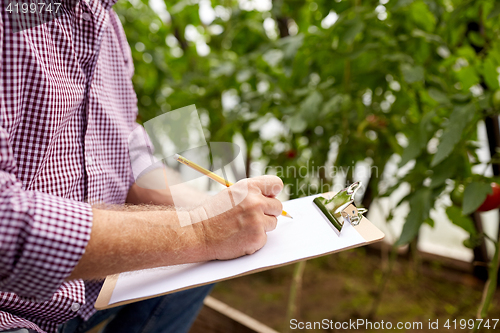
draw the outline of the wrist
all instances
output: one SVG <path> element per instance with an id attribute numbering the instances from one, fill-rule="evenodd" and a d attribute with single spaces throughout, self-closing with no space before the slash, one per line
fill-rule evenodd
<path id="1" fill-rule="evenodd" d="M 199 206 L 194 208 L 188 211 L 189 213 L 190 220 L 191 224 L 194 224 L 208 220 L 210 218 L 207 211 L 206 210 L 202 205 Z"/>
<path id="2" fill-rule="evenodd" d="M 205 261 L 213 260 L 217 259 L 215 253 L 216 253 L 214 245 L 213 237 L 211 237 L 210 226 L 212 220 L 203 206 L 199 206 L 189 211 L 189 215 L 191 220 L 192 230 L 195 232 L 197 237 L 200 241 L 203 252 L 206 257 Z"/>

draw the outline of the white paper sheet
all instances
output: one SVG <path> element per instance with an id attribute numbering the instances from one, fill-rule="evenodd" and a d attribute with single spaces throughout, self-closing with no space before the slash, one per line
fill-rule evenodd
<path id="1" fill-rule="evenodd" d="M 277 228 L 269 233 L 266 245 L 254 254 L 227 261 L 213 261 L 195 264 L 180 265 L 139 271 L 120 274 L 110 300 L 109 304 L 166 293 L 175 290 L 228 278 L 266 267 L 279 265 L 305 258 L 316 256 L 360 244 L 366 242 L 363 238 L 349 223 L 345 223 L 341 235 L 337 236 L 328 220 L 322 215 L 317 207 L 313 202 L 314 196 L 283 202 L 284 209 L 295 218 L 279 217 Z"/>

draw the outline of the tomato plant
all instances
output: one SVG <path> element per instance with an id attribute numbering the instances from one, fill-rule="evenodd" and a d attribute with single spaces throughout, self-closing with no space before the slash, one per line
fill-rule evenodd
<path id="1" fill-rule="evenodd" d="M 464 194 L 464 190 L 465 188 L 463 184 L 458 184 L 450 194 L 450 198 L 454 204 L 458 206 L 462 206 Z"/>
<path id="2" fill-rule="evenodd" d="M 291 199 L 305 194 L 298 190 L 320 182 L 332 185 L 337 177 L 324 170 L 339 170 L 345 182 L 356 181 L 353 168 L 359 161 L 371 165 L 366 183 L 370 200 L 363 200 L 367 206 L 375 199 L 390 195 L 403 186 L 410 191 L 398 204 L 409 203 L 410 209 L 397 245 L 405 245 L 415 239 L 422 224 L 430 220 L 429 212 L 446 192 L 450 181 L 460 184 L 450 195 L 454 204 L 447 212 L 451 221 L 476 237 L 470 214 L 478 210 L 497 206 L 498 194 L 490 185 L 492 178 L 472 176 L 472 167 L 481 163 L 477 155 L 478 128 L 486 117 L 497 117 L 500 110 L 500 3 L 494 0 L 401 0 L 397 1 L 355 0 L 268 1 L 269 7 L 256 10 L 250 8 L 250 1 L 165 0 L 166 12 L 150 7 L 147 0 L 119 1 L 114 8 L 123 22 L 134 60 L 135 69 L 134 82 L 141 119 L 146 121 L 167 111 L 195 103 L 204 119 L 209 141 L 230 142 L 237 135 L 244 138 L 247 152 L 260 145 L 267 166 L 308 169 L 308 177 L 283 174 L 279 175 L 290 189 Z M 276 135 L 270 137 L 260 130 L 268 119 L 278 124 Z M 400 166 L 412 166 L 392 180 L 395 160 Z M 232 96 L 234 103 L 224 103 L 223 96 Z"/>
<path id="3" fill-rule="evenodd" d="M 286 155 L 288 159 L 292 159 L 296 158 L 297 154 L 296 150 L 288 150 L 286 153 Z"/>

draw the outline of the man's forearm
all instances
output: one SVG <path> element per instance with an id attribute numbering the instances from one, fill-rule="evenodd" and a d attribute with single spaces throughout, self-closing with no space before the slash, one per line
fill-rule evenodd
<path id="1" fill-rule="evenodd" d="M 117 211 L 93 209 L 93 223 L 90 238 L 84 254 L 68 279 L 100 279 L 112 274 L 155 267 L 206 261 L 216 259 L 230 259 L 255 252 L 265 244 L 267 237 L 266 233 L 276 228 L 277 218 L 282 212 L 282 204 L 274 197 L 283 189 L 283 182 L 276 176 L 264 176 L 241 181 L 221 192 L 196 208 L 189 211 L 179 212 L 171 210 L 141 211 Z"/>
<path id="2" fill-rule="evenodd" d="M 81 259 L 68 279 L 101 279 L 109 275 L 122 272 L 163 266 L 211 260 L 205 241 L 202 223 L 190 224 L 189 212 L 181 212 L 179 216 L 176 211 L 147 211 L 139 212 L 117 211 L 94 209 L 93 225 L 90 240 Z M 181 228 L 179 217 L 186 220 L 181 224 L 189 224 Z"/>

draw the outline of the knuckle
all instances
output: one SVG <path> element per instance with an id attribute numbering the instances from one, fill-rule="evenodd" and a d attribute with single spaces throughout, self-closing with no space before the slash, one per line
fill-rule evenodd
<path id="1" fill-rule="evenodd" d="M 277 209 L 281 210 L 283 209 L 283 205 L 282 202 L 277 199 L 273 199 L 275 200 L 275 204 Z"/>
<path id="2" fill-rule="evenodd" d="M 274 217 L 273 222 L 273 223 L 274 228 L 272 229 L 276 228 L 278 222 L 278 218 L 276 217 Z"/>
<path id="3" fill-rule="evenodd" d="M 252 181 L 253 182 L 249 182 L 248 187 L 249 192 L 258 193 L 260 192 L 260 187 L 258 182 Z"/>
<path id="4" fill-rule="evenodd" d="M 256 212 L 252 212 L 252 213 L 249 220 L 248 221 L 248 225 L 249 233 L 254 234 L 258 234 L 261 232 L 262 228 L 262 223 L 258 213 Z"/>
<path id="5" fill-rule="evenodd" d="M 283 209 L 283 206 L 281 202 L 277 199 L 273 198 L 272 201 L 269 206 L 272 213 L 277 214 L 279 215 Z"/>
<path id="6" fill-rule="evenodd" d="M 251 179 L 252 183 L 252 185 L 256 187 L 257 188 L 261 188 L 265 186 L 266 182 L 266 177 L 268 176 L 260 176 Z"/>
<path id="7" fill-rule="evenodd" d="M 261 206 L 261 201 L 257 195 L 248 195 L 246 202 L 247 206 L 251 209 L 255 209 Z"/>
<path id="8" fill-rule="evenodd" d="M 245 186 L 249 184 L 250 183 L 250 179 L 246 178 L 244 179 L 243 179 L 237 182 L 235 185 L 241 186 Z"/>
<path id="9" fill-rule="evenodd" d="M 250 180 L 251 179 L 244 179 L 237 182 L 237 183 L 230 187 L 233 191 L 244 192 L 252 186 Z"/>
<path id="10" fill-rule="evenodd" d="M 251 255 L 257 251 L 257 249 L 253 247 L 249 247 L 245 252 L 245 255 Z"/>
<path id="11" fill-rule="evenodd" d="M 265 244 L 267 237 L 265 233 L 260 233 L 262 234 L 256 234 L 250 241 L 249 239 L 249 244 L 248 244 L 250 249 L 253 249 L 253 252 L 257 251 L 259 249 Z"/>
<path id="12" fill-rule="evenodd" d="M 247 212 L 245 220 L 245 228 L 247 232 L 252 233 L 256 233 L 259 222 L 258 214 L 255 210 L 251 210 Z"/>

